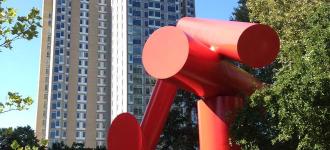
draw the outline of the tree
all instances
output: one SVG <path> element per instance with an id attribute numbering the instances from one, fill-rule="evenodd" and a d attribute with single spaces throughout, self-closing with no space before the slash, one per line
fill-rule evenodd
<path id="1" fill-rule="evenodd" d="M 6 0 L 0 0 L 0 53 L 4 49 L 13 49 L 13 42 L 16 40 L 23 39 L 30 40 L 37 37 L 38 33 L 37 28 L 41 27 L 40 22 L 41 18 L 39 14 L 39 10 L 36 8 L 32 8 L 29 13 L 25 16 L 17 16 L 15 8 L 9 7 L 4 7 Z M 32 104 L 32 100 L 30 97 L 22 98 L 18 93 L 14 92 L 8 92 L 9 102 L 3 103 L 0 102 L 0 114 L 10 111 L 15 110 L 24 110 L 28 108 Z"/>
<path id="2" fill-rule="evenodd" d="M 9 92 L 8 91 L 9 101 L 5 103 L 4 104 L 0 102 L 0 114 L 15 110 L 19 110 L 20 111 L 28 109 L 29 106 L 32 105 L 33 101 L 31 97 L 22 98 L 22 96 L 17 93 Z"/>
<path id="3" fill-rule="evenodd" d="M 47 142 L 42 140 L 43 141 L 39 141 L 34 134 L 34 130 L 29 126 L 25 126 L 27 127 L 18 127 L 13 130 L 13 128 L 4 128 L 0 129 L 0 149 L 17 149 L 22 148 L 27 149 L 31 149 L 35 148 L 44 149 L 47 144 Z"/>
<path id="4" fill-rule="evenodd" d="M 248 9 L 246 5 L 246 1 L 248 0 L 239 0 L 238 3 L 238 7 L 234 8 L 234 12 L 232 13 L 232 17 L 229 19 L 231 20 L 244 22 L 248 22 L 250 21 L 249 18 L 249 13 Z"/>
<path id="5" fill-rule="evenodd" d="M 330 149 L 330 61 L 330 4 L 325 0 L 317 0 L 313 1 L 303 0 L 293 0 L 289 1 L 281 0 L 256 0 L 254 1 L 247 1 L 247 6 L 249 13 L 250 21 L 255 21 L 272 26 L 279 34 L 281 41 L 281 51 L 277 61 L 272 80 L 273 84 L 262 89 L 254 93 L 249 99 L 246 106 L 240 114 L 231 129 L 232 136 L 243 149 Z"/>
<path id="6" fill-rule="evenodd" d="M 97 146 L 95 150 L 106 150 L 106 147 L 104 146 Z"/>
<path id="7" fill-rule="evenodd" d="M 85 147 L 84 143 L 76 143 L 74 142 L 71 147 L 71 149 L 78 150 L 84 150 L 85 148 L 83 147 Z"/>
<path id="8" fill-rule="evenodd" d="M 71 147 L 67 145 L 62 141 L 61 142 L 53 143 L 51 147 L 51 148 L 48 149 L 53 150 L 94 150 L 94 149 L 95 148 L 85 148 L 85 147 L 84 143 L 72 143 Z M 106 147 L 104 146 L 97 146 L 95 149 L 95 150 L 102 150 L 106 150 Z"/>
<path id="9" fill-rule="evenodd" d="M 13 41 L 20 39 L 23 39 L 30 40 L 36 37 L 37 37 L 38 33 L 37 28 L 41 27 L 40 22 L 41 18 L 39 15 L 39 10 L 36 8 L 32 8 L 30 12 L 25 16 L 17 16 L 17 14 L 15 8 L 9 7 L 7 8 L 1 7 L 5 4 L 6 0 L 0 0 L 0 48 L 6 48 L 13 49 L 12 45 Z"/>
<path id="10" fill-rule="evenodd" d="M 198 135 L 197 122 L 192 122 L 197 115 L 197 109 L 196 111 L 197 103 L 196 104 L 197 97 L 193 94 L 183 90 L 179 90 L 177 95 L 174 101 L 174 105 L 172 107 L 167 121 L 162 134 L 157 148 L 163 150 L 173 149 L 178 150 L 195 150 L 198 146 Z"/>
<path id="11" fill-rule="evenodd" d="M 70 150 L 70 147 L 63 143 L 65 142 L 61 141 L 60 143 L 53 143 L 51 147 L 51 148 L 48 149 L 52 150 Z"/>

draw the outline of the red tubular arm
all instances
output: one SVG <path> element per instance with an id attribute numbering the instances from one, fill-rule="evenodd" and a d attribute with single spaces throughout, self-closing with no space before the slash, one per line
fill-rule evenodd
<path id="1" fill-rule="evenodd" d="M 155 86 L 150 100 L 148 105 L 143 119 L 141 125 L 141 127 L 144 139 L 143 143 L 145 150 L 151 150 L 155 149 L 163 129 L 165 122 L 166 124 L 168 114 L 169 114 L 171 106 L 173 103 L 176 94 L 177 88 L 177 86 L 165 80 L 158 80 Z"/>

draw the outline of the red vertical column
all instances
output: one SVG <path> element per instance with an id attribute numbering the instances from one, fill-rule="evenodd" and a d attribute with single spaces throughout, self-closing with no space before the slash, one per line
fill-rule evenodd
<path id="1" fill-rule="evenodd" d="M 218 96 L 218 97 L 206 99 L 207 100 L 198 100 L 198 119 L 199 127 L 200 149 L 203 150 L 222 150 L 237 149 L 241 149 L 236 145 L 231 147 L 229 144 L 229 131 L 230 123 L 235 119 L 237 112 L 243 105 L 243 100 L 241 97 L 227 96 Z"/>

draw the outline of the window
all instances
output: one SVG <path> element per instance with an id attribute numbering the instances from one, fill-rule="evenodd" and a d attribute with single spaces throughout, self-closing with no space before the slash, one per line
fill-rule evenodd
<path id="1" fill-rule="evenodd" d="M 140 7 L 141 5 L 141 3 L 139 2 L 134 1 L 133 3 L 133 7 Z"/>
<path id="2" fill-rule="evenodd" d="M 52 103 L 52 107 L 50 108 L 55 109 L 56 109 L 56 103 Z"/>
<path id="3" fill-rule="evenodd" d="M 133 44 L 141 44 L 141 40 L 139 39 L 133 39 Z"/>
<path id="4" fill-rule="evenodd" d="M 53 131 L 50 132 L 50 137 L 53 138 L 55 138 L 55 132 Z"/>
<path id="5" fill-rule="evenodd" d="M 56 127 L 59 127 L 60 125 L 60 124 L 59 120 L 56 120 Z"/>
<path id="6" fill-rule="evenodd" d="M 133 93 L 136 94 L 142 94 L 142 88 L 136 87 L 133 88 Z"/>
<path id="7" fill-rule="evenodd" d="M 158 27 L 160 26 L 160 21 L 158 20 L 155 21 L 155 26 L 159 26 Z"/>
<path id="8" fill-rule="evenodd" d="M 52 119 L 55 119 L 56 117 L 56 112 L 52 112 L 51 117 L 52 115 Z"/>
<path id="9" fill-rule="evenodd" d="M 138 58 L 134 57 L 133 59 L 133 63 L 138 64 L 142 64 L 142 62 L 141 58 Z"/>
<path id="10" fill-rule="evenodd" d="M 149 7 L 154 7 L 154 3 L 153 2 L 149 2 Z"/>
<path id="11" fill-rule="evenodd" d="M 176 16 L 174 15 L 168 15 L 168 19 L 172 20 L 176 20 Z"/>
<path id="12" fill-rule="evenodd" d="M 136 104 L 141 105 L 142 103 L 142 98 L 140 97 L 135 97 L 134 100 L 134 104 Z"/>
<path id="13" fill-rule="evenodd" d="M 149 24 L 150 26 L 154 26 L 155 24 L 155 20 L 149 20 Z"/>
<path id="14" fill-rule="evenodd" d="M 135 19 L 133 19 L 133 25 L 140 26 L 141 26 L 141 20 Z"/>
<path id="15" fill-rule="evenodd" d="M 160 12 L 156 11 L 155 13 L 155 17 L 161 17 L 161 16 Z"/>
<path id="16" fill-rule="evenodd" d="M 56 38 L 59 38 L 60 37 L 60 33 L 56 33 Z"/>
<path id="17" fill-rule="evenodd" d="M 168 6 L 168 11 L 171 12 L 175 12 L 175 6 Z"/>
<path id="18" fill-rule="evenodd" d="M 55 136 L 59 136 L 59 132 L 60 133 L 57 129 L 55 132 Z"/>
<path id="19" fill-rule="evenodd" d="M 53 84 L 53 90 L 57 90 L 57 84 Z M 55 81 L 55 76 L 54 79 Z"/>
<path id="20" fill-rule="evenodd" d="M 136 115 L 141 116 L 143 114 L 142 111 L 142 107 L 136 107 L 133 109 L 133 113 Z"/>
<path id="21" fill-rule="evenodd" d="M 154 16 L 154 11 L 149 11 L 149 16 Z"/>
<path id="22" fill-rule="evenodd" d="M 145 94 L 149 95 L 150 93 L 150 88 L 145 88 Z"/>
<path id="23" fill-rule="evenodd" d="M 55 122 L 51 122 L 51 128 L 55 128 Z"/>
<path id="24" fill-rule="evenodd" d="M 60 117 L 61 116 L 61 112 L 59 111 L 57 111 L 56 114 L 57 117 Z"/>
<path id="25" fill-rule="evenodd" d="M 133 83 L 138 84 L 142 84 L 142 78 L 139 76 L 134 76 L 133 79 Z"/>
<path id="26" fill-rule="evenodd" d="M 133 12 L 133 16 L 140 17 L 141 16 L 141 12 L 137 10 L 134 10 Z"/>
<path id="27" fill-rule="evenodd" d="M 56 100 L 57 98 L 57 94 L 55 93 L 53 94 L 52 95 L 52 99 Z"/>
<path id="28" fill-rule="evenodd" d="M 159 2 L 155 2 L 155 8 L 160 8 L 160 3 Z"/>
<path id="29" fill-rule="evenodd" d="M 61 102 L 57 102 L 56 105 L 56 107 L 60 108 L 61 106 Z"/>

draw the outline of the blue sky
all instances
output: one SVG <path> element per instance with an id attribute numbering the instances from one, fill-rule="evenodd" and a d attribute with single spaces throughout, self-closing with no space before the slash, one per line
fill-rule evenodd
<path id="1" fill-rule="evenodd" d="M 37 98 L 38 86 L 39 70 L 40 48 L 41 37 L 39 34 L 39 37 L 30 41 L 23 41 L 25 40 L 15 41 L 13 50 L 1 49 L 0 56 L 0 101 L 3 102 L 7 99 L 7 91 L 14 91 L 18 92 L 25 97 L 26 96 L 31 96 L 35 102 L 29 110 L 20 112 L 18 111 L 10 112 L 0 115 L 0 128 L 7 127 L 12 127 L 29 125 L 33 128 L 35 128 L 35 123 L 37 107 Z M 228 20 L 231 15 L 233 8 L 237 6 L 237 0 L 196 0 L 196 11 L 197 17 Z M 37 7 L 40 11 L 42 8 L 42 0 L 11 0 L 7 2 L 8 6 L 16 8 L 18 12 L 18 15 L 27 13 L 32 7 Z"/>

